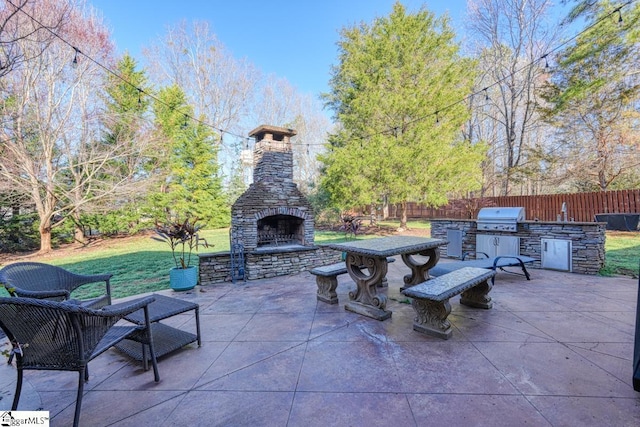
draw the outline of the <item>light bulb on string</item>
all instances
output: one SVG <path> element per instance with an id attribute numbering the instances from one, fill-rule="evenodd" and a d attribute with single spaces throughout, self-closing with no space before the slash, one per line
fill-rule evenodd
<path id="1" fill-rule="evenodd" d="M 79 49 L 75 47 L 73 47 L 74 51 L 74 57 L 72 62 L 72 66 L 77 66 L 78 62 L 78 53 L 81 53 Z"/>
<path id="2" fill-rule="evenodd" d="M 548 59 L 548 54 L 544 54 L 541 58 L 544 58 L 545 62 L 545 69 L 548 69 L 549 68 Z"/>

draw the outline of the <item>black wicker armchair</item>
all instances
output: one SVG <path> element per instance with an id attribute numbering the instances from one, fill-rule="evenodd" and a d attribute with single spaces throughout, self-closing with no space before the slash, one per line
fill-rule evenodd
<path id="1" fill-rule="evenodd" d="M 155 300 L 151 296 L 105 307 L 99 310 L 87 308 L 70 302 L 61 302 L 39 299 L 15 297 L 1 297 L 0 302 L 0 326 L 7 336 L 13 347 L 10 358 L 16 358 L 17 376 L 16 389 L 11 410 L 17 410 L 22 386 L 24 370 L 47 370 L 78 371 L 79 377 L 74 422 L 74 426 L 78 425 L 83 394 L 84 381 L 88 380 L 87 363 L 117 343 L 135 334 L 146 334 L 145 343 L 149 349 L 154 371 L 154 380 L 159 382 L 159 375 L 150 327 L 148 305 Z M 144 310 L 146 322 L 144 326 L 129 324 L 115 325 L 127 315 L 141 309 Z"/>
<path id="2" fill-rule="evenodd" d="M 110 280 L 113 274 L 83 275 L 74 273 L 57 266 L 34 262 L 20 262 L 11 264 L 0 269 L 0 280 L 11 295 L 30 298 L 47 299 L 57 301 L 68 300 L 73 291 L 83 285 L 92 283 L 105 282 L 105 293 L 95 298 L 80 301 L 82 306 L 93 308 L 98 308 L 111 304 L 111 295 Z"/>

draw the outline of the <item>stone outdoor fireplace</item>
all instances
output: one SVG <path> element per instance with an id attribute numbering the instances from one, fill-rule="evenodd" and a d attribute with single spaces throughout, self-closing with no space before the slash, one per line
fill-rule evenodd
<path id="1" fill-rule="evenodd" d="M 314 215 L 310 205 L 293 180 L 293 155 L 291 147 L 291 138 L 296 134 L 295 130 L 271 126 L 263 125 L 250 132 L 249 136 L 255 137 L 253 182 L 244 194 L 239 197 L 232 207 L 230 232 L 232 243 L 237 243 L 244 249 L 246 278 L 253 279 L 296 273 L 313 267 L 318 260 L 314 253 L 318 248 L 314 244 Z"/>
<path id="2" fill-rule="evenodd" d="M 241 270 L 244 281 L 299 273 L 323 265 L 339 262 L 342 253 L 323 246 L 316 246 L 314 242 L 314 215 L 310 204 L 293 181 L 293 157 L 291 139 L 297 133 L 292 129 L 263 125 L 250 132 L 249 136 L 254 137 L 256 142 L 253 157 L 253 182 L 232 206 L 230 235 L 231 251 L 199 254 L 199 278 L 201 286 L 239 279 Z"/>

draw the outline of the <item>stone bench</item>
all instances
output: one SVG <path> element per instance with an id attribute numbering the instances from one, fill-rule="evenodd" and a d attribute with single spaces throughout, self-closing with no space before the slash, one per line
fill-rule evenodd
<path id="1" fill-rule="evenodd" d="M 405 296 L 412 298 L 412 305 L 416 313 L 413 325 L 414 330 L 423 333 L 445 339 L 449 339 L 452 333 L 451 325 L 447 318 L 451 311 L 449 299 L 461 293 L 460 303 L 468 306 L 487 309 L 491 309 L 493 304 L 489 295 L 492 285 L 489 281 L 496 275 L 495 270 L 488 270 L 484 268 L 472 267 L 464 267 L 451 272 L 402 290 Z"/>
<path id="2" fill-rule="evenodd" d="M 332 304 L 338 304 L 338 299 L 336 291 L 338 283 L 337 278 L 340 275 L 347 273 L 346 263 L 343 261 L 337 263 L 313 268 L 310 273 L 316 276 L 316 283 L 318 288 L 317 295 L 317 300 Z M 386 277 L 377 285 L 380 287 L 384 287 L 388 285 Z M 387 263 L 391 263 L 395 261 L 395 258 L 387 257 Z"/>

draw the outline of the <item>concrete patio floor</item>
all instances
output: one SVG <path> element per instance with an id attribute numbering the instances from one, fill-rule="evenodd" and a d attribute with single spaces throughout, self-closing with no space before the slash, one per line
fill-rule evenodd
<path id="1" fill-rule="evenodd" d="M 203 346 L 192 344 L 159 360 L 161 382 L 154 383 L 152 371 L 143 371 L 139 364 L 113 348 L 90 363 L 91 380 L 86 385 L 80 422 L 84 426 L 396 426 L 450 425 L 455 426 L 640 426 L 640 394 L 632 388 L 633 350 L 638 280 L 630 278 L 605 278 L 531 269 L 532 280 L 500 272 L 491 293 L 495 305 L 491 311 L 460 306 L 458 297 L 451 299 L 453 335 L 449 341 L 431 337 L 412 331 L 413 308 L 398 291 L 407 267 L 400 261 L 389 265 L 388 309 L 394 311 L 391 319 L 381 322 L 346 311 L 343 306 L 355 284 L 344 274 L 338 288 L 340 304 L 330 305 L 316 300 L 315 278 L 308 273 L 236 284 L 229 283 L 178 293 L 168 291 L 163 294 L 200 303 Z M 50 410 L 51 426 L 68 426 L 72 424 L 77 380 L 77 373 L 27 370 L 19 410 Z M 0 409 L 10 409 L 16 369 L 3 363 L 0 369 Z M 192 312 L 162 321 L 187 330 L 196 330 Z"/>

